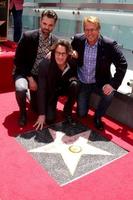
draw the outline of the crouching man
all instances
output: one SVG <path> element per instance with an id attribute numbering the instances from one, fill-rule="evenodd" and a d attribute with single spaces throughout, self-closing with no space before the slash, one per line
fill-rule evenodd
<path id="1" fill-rule="evenodd" d="M 51 58 L 49 59 L 43 59 L 39 66 L 38 87 L 38 109 L 39 115 L 36 122 L 34 125 L 35 126 L 37 131 L 38 129 L 42 130 L 45 124 L 49 124 L 54 122 L 56 117 L 56 107 L 59 95 L 60 96 L 67 96 L 67 100 L 64 107 L 64 115 L 65 119 L 68 123 L 72 123 L 73 122 L 72 117 L 72 109 L 78 94 L 78 90 L 79 86 L 78 87 L 77 72 L 77 66 L 74 58 L 71 57 L 73 51 L 69 42 L 65 40 L 59 40 L 52 48 L 51 54 Z"/>

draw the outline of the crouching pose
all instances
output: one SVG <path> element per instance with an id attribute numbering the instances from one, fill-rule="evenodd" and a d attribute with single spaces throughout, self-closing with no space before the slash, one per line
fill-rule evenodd
<path id="1" fill-rule="evenodd" d="M 75 35 L 72 42 L 72 46 L 75 51 L 77 51 L 78 55 L 77 63 L 78 65 L 78 76 L 80 84 L 80 89 L 78 97 L 77 105 L 78 109 L 78 114 L 80 118 L 87 116 L 90 105 L 90 97 L 93 92 L 97 92 L 101 97 L 99 102 L 97 106 L 94 118 L 94 125 L 97 129 L 102 130 L 104 129 L 104 125 L 102 121 L 102 118 L 105 114 L 112 101 L 115 92 L 121 84 L 127 69 L 127 63 L 125 58 L 123 54 L 116 41 L 115 41 L 104 36 L 104 38 L 100 33 L 100 29 L 101 27 L 99 18 L 95 16 L 89 16 L 84 18 L 83 23 L 83 27 L 84 33 L 78 34 Z M 111 67 L 112 63 L 115 67 L 115 73 L 112 77 L 111 71 Z"/>
<path id="2" fill-rule="evenodd" d="M 67 96 L 67 100 L 64 107 L 64 114 L 65 120 L 67 120 L 70 124 L 72 121 L 72 116 L 71 118 L 72 110 L 73 106 L 77 97 L 78 91 L 78 82 L 76 77 L 77 71 L 76 64 L 75 60 L 71 58 L 72 49 L 71 46 L 68 41 L 64 40 L 60 40 L 53 46 L 52 50 L 51 57 L 48 61 L 48 59 L 43 59 L 39 66 L 38 87 L 38 109 L 39 115 L 34 127 L 36 127 L 36 130 L 40 129 L 41 130 L 42 129 L 44 124 L 48 123 L 53 123 L 56 117 L 56 107 L 59 95 L 60 96 Z"/>
<path id="3" fill-rule="evenodd" d="M 37 112 L 37 95 L 38 68 L 40 61 L 41 63 L 42 58 L 46 57 L 47 55 L 50 51 L 51 47 L 58 39 L 52 32 L 55 26 L 58 19 L 58 17 L 56 13 L 52 10 L 44 10 L 41 15 L 40 22 L 40 28 L 36 30 L 28 31 L 25 32 L 22 37 L 18 44 L 16 51 L 14 62 L 15 66 L 13 74 L 13 78 L 15 83 L 15 90 L 16 98 L 19 108 L 20 113 L 19 120 L 19 125 L 22 126 L 26 125 L 27 121 L 26 100 L 27 95 L 29 98 L 28 91 L 30 92 L 30 103 L 32 111 Z"/>

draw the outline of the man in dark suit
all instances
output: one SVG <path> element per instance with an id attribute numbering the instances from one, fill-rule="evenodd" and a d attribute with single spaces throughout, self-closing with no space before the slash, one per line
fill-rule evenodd
<path id="1" fill-rule="evenodd" d="M 52 10 L 46 10 L 42 12 L 40 22 L 40 29 L 36 30 L 30 31 L 25 32 L 22 37 L 18 44 L 18 46 L 16 50 L 16 53 L 14 63 L 15 64 L 14 75 L 16 94 L 17 103 L 18 103 L 20 111 L 19 124 L 20 126 L 24 126 L 27 122 L 26 105 L 26 96 L 28 91 L 28 87 L 30 90 L 31 104 L 32 110 L 37 111 L 36 94 L 37 89 L 38 71 L 38 66 L 42 59 L 43 58 L 48 54 L 52 45 L 57 41 L 57 37 L 51 33 L 53 30 L 55 26 L 57 19 L 58 18 L 56 13 Z"/>
<path id="2" fill-rule="evenodd" d="M 80 83 L 80 90 L 78 98 L 78 113 L 81 118 L 87 115 L 89 107 L 89 103 L 90 95 L 94 92 L 98 91 L 101 96 L 101 98 L 97 108 L 95 112 L 94 120 L 94 124 L 97 129 L 102 130 L 105 128 L 101 119 L 104 115 L 111 102 L 112 98 L 114 94 L 115 90 L 117 90 L 121 83 L 124 77 L 127 67 L 127 63 L 117 43 L 109 38 L 100 35 L 100 22 L 98 18 L 94 16 L 89 16 L 84 18 L 83 25 L 84 33 L 75 35 L 73 39 L 72 44 L 73 49 L 78 52 L 78 60 L 77 58 L 78 66 L 78 76 Z M 116 71 L 112 78 L 111 71 L 111 64 L 115 65 Z"/>
<path id="3" fill-rule="evenodd" d="M 77 65 L 73 58 L 72 60 L 70 55 L 74 53 L 73 52 L 71 46 L 69 42 L 65 40 L 59 40 L 53 47 L 51 55 L 51 59 L 43 59 L 39 66 L 38 85 L 38 110 L 39 116 L 34 126 L 35 126 L 37 130 L 40 129 L 42 130 L 44 124 L 47 123 L 53 123 L 55 119 L 56 113 L 56 107 L 58 99 L 58 97 L 63 95 L 67 96 L 67 100 L 64 107 L 64 116 L 66 121 L 64 122 L 68 123 L 73 124 L 74 122 L 72 118 L 72 109 L 74 104 L 77 97 L 78 91 L 79 85 L 78 87 L 77 72 Z"/>

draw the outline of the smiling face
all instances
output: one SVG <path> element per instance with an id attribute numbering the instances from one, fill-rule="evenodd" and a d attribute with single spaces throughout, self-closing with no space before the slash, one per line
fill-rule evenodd
<path id="1" fill-rule="evenodd" d="M 89 45 L 94 46 L 97 41 L 99 37 L 100 33 L 100 29 L 101 27 L 99 18 L 95 16 L 88 16 L 84 18 L 83 23 L 83 27 L 85 35 Z"/>
<path id="2" fill-rule="evenodd" d="M 55 22 L 56 23 L 54 19 L 55 18 L 50 18 L 46 16 L 44 16 L 40 21 L 40 27 L 43 34 L 46 39 L 53 30 L 55 26 Z"/>
<path id="3" fill-rule="evenodd" d="M 66 50 L 66 47 L 61 45 L 58 45 L 56 49 L 55 50 L 55 60 L 59 68 L 63 71 L 65 66 L 66 66 L 67 60 L 68 58 L 68 54 Z"/>
<path id="4" fill-rule="evenodd" d="M 99 37 L 100 32 L 99 29 L 96 24 L 90 22 L 86 22 L 84 25 L 84 32 L 87 40 L 90 45 L 94 45 L 97 41 Z"/>

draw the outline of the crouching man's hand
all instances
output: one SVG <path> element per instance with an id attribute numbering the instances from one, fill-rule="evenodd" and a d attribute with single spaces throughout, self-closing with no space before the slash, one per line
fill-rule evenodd
<path id="1" fill-rule="evenodd" d="M 33 126 L 34 128 L 35 126 L 36 130 L 42 130 L 44 125 L 47 123 L 45 122 L 46 118 L 45 115 L 39 115 L 37 120 Z"/>

